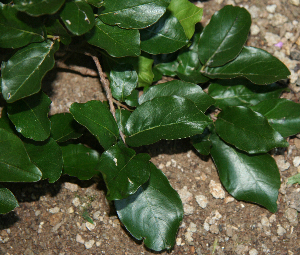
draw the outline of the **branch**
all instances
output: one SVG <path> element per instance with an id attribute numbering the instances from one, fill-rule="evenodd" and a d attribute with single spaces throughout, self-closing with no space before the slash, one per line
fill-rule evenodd
<path id="1" fill-rule="evenodd" d="M 84 76 L 98 77 L 98 73 L 95 71 L 91 69 L 84 67 L 77 66 L 71 65 L 67 65 L 64 63 L 60 61 L 57 61 L 56 63 L 56 67 L 59 68 L 65 69 L 77 72 Z"/>

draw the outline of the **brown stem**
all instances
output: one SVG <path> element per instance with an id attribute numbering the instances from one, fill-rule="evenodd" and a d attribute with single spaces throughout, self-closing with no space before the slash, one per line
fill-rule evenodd
<path id="1" fill-rule="evenodd" d="M 57 61 L 56 63 L 56 67 L 60 68 L 74 71 L 80 73 L 81 75 L 94 77 L 98 77 L 98 73 L 95 71 L 91 69 L 85 67 L 81 67 L 72 65 L 67 65 L 63 62 Z"/>

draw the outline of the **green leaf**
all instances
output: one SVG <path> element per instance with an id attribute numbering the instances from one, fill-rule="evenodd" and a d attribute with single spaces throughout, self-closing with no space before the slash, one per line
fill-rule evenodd
<path id="1" fill-rule="evenodd" d="M 64 142 L 69 140 L 70 139 L 76 139 L 82 136 L 84 128 L 74 120 L 72 114 L 68 113 L 59 113 L 61 114 L 56 114 L 50 117 L 51 125 L 51 137 L 57 142 Z"/>
<path id="2" fill-rule="evenodd" d="M 70 44 L 72 40 L 71 36 L 63 26 L 58 19 L 52 19 L 54 20 L 49 20 L 46 24 L 47 33 L 54 36 L 59 36 L 60 39 L 63 44 L 68 45 Z"/>
<path id="3" fill-rule="evenodd" d="M 218 115 L 218 119 L 215 123 L 216 131 L 220 137 L 228 143 L 233 145 L 237 148 L 241 150 L 245 151 L 251 154 L 260 153 L 265 153 L 276 147 L 288 147 L 289 145 L 280 134 L 271 127 L 265 117 L 259 113 L 253 111 L 249 108 L 243 106 L 233 107 L 225 107 L 222 112 Z"/>
<path id="4" fill-rule="evenodd" d="M 159 84 L 155 86 L 150 87 L 139 99 L 139 104 L 143 104 L 145 102 L 153 99 L 158 97 L 167 96 L 178 96 L 186 98 L 194 102 L 198 109 L 204 112 L 212 105 L 214 104 L 214 100 L 203 91 L 201 87 L 195 84 L 177 80 L 174 80 L 169 82 Z"/>
<path id="5" fill-rule="evenodd" d="M 104 3 L 104 1 L 102 0 L 85 0 L 87 3 L 92 5 L 98 8 L 102 7 Z"/>
<path id="6" fill-rule="evenodd" d="M 155 66 L 154 68 L 163 75 L 172 77 L 176 76 L 176 72 L 178 68 L 178 64 L 177 60 L 175 60 L 171 62 L 160 63 L 156 65 Z"/>
<path id="7" fill-rule="evenodd" d="M 210 134 L 211 134 L 208 128 L 206 128 L 202 134 L 191 137 L 191 140 L 192 144 L 194 147 L 200 154 L 205 155 L 209 155 L 210 153 L 210 149 L 212 145 L 212 143 L 210 140 Z"/>
<path id="8" fill-rule="evenodd" d="M 0 128 L 5 129 L 5 130 L 10 132 L 16 135 L 20 134 L 16 131 L 15 127 L 8 117 L 7 111 L 7 107 L 4 107 L 2 110 L 1 114 L 0 123 Z"/>
<path id="9" fill-rule="evenodd" d="M 10 190 L 6 188 L 1 185 L 0 186 L 0 214 L 5 214 L 11 211 L 15 208 L 19 206 L 18 202 L 13 194 Z"/>
<path id="10" fill-rule="evenodd" d="M 123 134 L 125 131 L 125 126 L 128 119 L 131 114 L 131 112 L 127 110 L 123 109 L 116 109 L 116 117 L 119 130 L 121 130 Z"/>
<path id="11" fill-rule="evenodd" d="M 136 147 L 154 143 L 162 139 L 176 139 L 183 138 L 202 133 L 205 127 L 212 121 L 200 111 L 192 101 L 186 98 L 175 96 L 166 96 L 164 97 L 159 97 L 146 102 L 135 109 L 128 120 L 125 129 L 126 141 L 128 145 Z"/>
<path id="12" fill-rule="evenodd" d="M 203 9 L 196 6 L 192 3 L 187 0 L 172 0 L 168 8 L 179 21 L 183 28 L 188 39 L 190 39 L 193 35 L 195 31 L 195 24 L 201 21 L 202 16 L 203 12 Z"/>
<path id="13" fill-rule="evenodd" d="M 42 174 L 42 179 L 49 179 L 49 183 L 53 183 L 59 179 L 61 175 L 62 171 L 63 162 L 61 149 L 55 141 L 51 138 L 50 138 L 43 142 L 36 142 L 28 140 L 24 140 L 24 144 L 27 152 L 29 156 L 31 161 L 41 170 Z"/>
<path id="14" fill-rule="evenodd" d="M 100 160 L 100 156 L 98 152 L 89 148 L 88 148 L 81 144 L 70 144 L 62 147 L 61 146 L 63 158 L 63 174 L 67 174 L 71 176 L 75 176 L 81 180 L 87 180 L 91 178 L 98 173 L 97 168 L 99 164 Z"/>
<path id="15" fill-rule="evenodd" d="M 0 48 L 17 48 L 22 47 L 30 43 L 44 41 L 45 37 L 44 31 L 40 21 L 40 19 L 36 19 L 29 16 L 23 13 L 18 12 L 14 6 L 1 4 L 0 2 Z"/>
<path id="16" fill-rule="evenodd" d="M 2 90 L 2 94 L 5 100 L 9 103 L 13 102 L 36 93 L 41 89 L 41 81 L 44 76 L 49 70 L 53 68 L 55 62 L 54 59 L 54 53 L 59 49 L 59 44 L 57 41 L 53 42 L 48 40 L 47 42 L 37 43 L 33 43 L 19 50 L 6 62 L 3 61 L 1 66 L 2 78 L 2 82 L 1 86 Z"/>
<path id="17" fill-rule="evenodd" d="M 132 195 L 125 199 L 115 201 L 115 206 L 120 219 L 132 236 L 139 240 L 144 239 L 144 244 L 149 248 L 156 251 L 160 251 L 166 249 L 171 249 L 174 245 L 177 232 L 183 217 L 183 207 L 179 196 L 169 183 L 165 175 L 151 163 L 151 172 L 149 181 L 140 187 L 135 194 Z"/>
<path id="18" fill-rule="evenodd" d="M 132 65 L 125 64 L 122 64 L 114 66 L 110 73 L 110 84 L 111 90 L 113 97 L 119 101 L 125 101 L 125 98 L 130 95 L 135 88 L 136 88 L 138 81 L 138 77 L 137 72 L 133 69 Z"/>
<path id="19" fill-rule="evenodd" d="M 139 96 L 139 92 L 138 90 L 134 90 L 130 95 L 126 97 L 125 101 L 127 105 L 134 107 L 137 107 L 139 105 L 138 100 Z"/>
<path id="20" fill-rule="evenodd" d="M 235 85 L 227 84 L 230 86 L 226 86 L 226 79 L 225 82 L 221 82 L 217 81 L 218 82 L 210 84 L 208 90 L 208 94 L 213 97 L 216 101 L 215 106 L 219 108 L 223 108 L 227 106 L 249 106 L 257 104 L 263 100 L 272 99 L 278 98 L 285 89 L 275 83 L 265 86 L 255 85 L 249 82 L 245 82 L 241 80 L 241 82 Z"/>
<path id="21" fill-rule="evenodd" d="M 137 29 L 141 29 L 149 26 L 153 24 L 158 21 L 165 12 L 166 8 L 169 4 L 171 0 L 134 0 L 128 1 L 108 0 L 104 0 L 104 9 L 99 11 L 99 18 L 104 22 L 110 25 L 116 25 L 122 28 Z"/>
<path id="22" fill-rule="evenodd" d="M 280 175 L 275 161 L 269 154 L 253 155 L 249 155 L 230 146 L 223 142 L 216 134 L 212 134 L 210 138 L 212 142 L 211 154 L 218 170 L 220 179 L 226 190 L 234 197 L 239 200 L 242 200 L 259 204 L 265 207 L 270 211 L 274 213 L 277 209 L 277 203 L 278 191 L 280 187 Z"/>
<path id="23" fill-rule="evenodd" d="M 158 22 L 153 25 L 142 30 L 140 30 L 141 40 L 141 48 L 142 50 L 151 54 L 161 54 L 174 52 L 181 48 L 189 42 L 186 36 L 183 28 L 177 18 L 173 16 L 171 12 L 167 11 Z"/>
<path id="24" fill-rule="evenodd" d="M 138 87 L 143 87 L 151 85 L 153 81 L 154 75 L 152 70 L 153 60 L 152 58 L 147 55 L 142 53 L 142 55 L 138 57 L 138 66 L 136 72 L 137 70 L 138 76 Z"/>
<path id="25" fill-rule="evenodd" d="M 95 24 L 95 20 L 93 10 L 91 6 L 85 2 L 83 1 L 68 1 L 64 6 L 60 14 L 61 19 L 68 30 L 75 35 L 79 36 L 84 34 L 88 32 Z"/>
<path id="26" fill-rule="evenodd" d="M 14 6 L 20 11 L 25 12 L 30 15 L 35 16 L 40 16 L 46 14 L 53 14 L 57 12 L 61 7 L 64 4 L 65 0 L 14 0 Z"/>
<path id="27" fill-rule="evenodd" d="M 281 79 L 285 79 L 290 73 L 286 66 L 279 60 L 275 57 L 265 51 L 264 50 L 252 47 L 246 47 L 246 45 L 236 59 L 220 67 L 212 68 L 205 67 L 202 73 L 212 79 L 217 78 L 226 79 L 238 77 L 244 77 L 248 79 L 253 83 L 263 85 L 272 83 L 277 81 Z"/>
<path id="28" fill-rule="evenodd" d="M 202 33 L 200 38 L 198 51 L 199 57 L 203 65 L 210 67 L 214 67 L 221 66 L 232 60 L 237 57 L 241 50 L 247 39 L 250 28 L 251 22 L 251 17 L 247 10 L 236 6 L 232 6 L 228 5 L 223 8 L 212 16 L 210 23 L 205 27 Z"/>
<path id="29" fill-rule="evenodd" d="M 25 149 L 23 142 L 15 135 L 1 128 L 0 129 L 0 180 L 3 182 L 33 182 L 41 180 L 42 175 L 41 171 L 31 162 L 29 157 Z"/>
<path id="30" fill-rule="evenodd" d="M 287 184 L 291 184 L 291 185 L 296 183 L 300 184 L 300 173 L 297 174 L 288 178 Z"/>
<path id="31" fill-rule="evenodd" d="M 48 118 L 49 107 L 51 102 L 47 95 L 42 92 L 34 95 L 17 101 L 13 103 L 7 105 L 8 116 L 15 126 L 17 131 L 27 138 L 32 139 L 36 141 L 44 141 L 49 137 L 50 133 L 50 121 Z"/>
<path id="32" fill-rule="evenodd" d="M 118 143 L 110 148 L 102 154 L 99 165 L 98 169 L 102 174 L 104 178 L 108 191 L 107 195 L 107 199 L 112 200 L 117 200 L 125 198 L 135 193 L 139 187 L 143 184 L 149 179 L 150 173 L 150 163 L 149 165 L 150 156 L 144 153 L 136 155 L 135 151 L 126 147 L 123 143 Z"/>
<path id="33" fill-rule="evenodd" d="M 292 136 L 300 132 L 300 104 L 286 99 L 280 98 L 282 99 L 275 99 L 263 101 L 256 105 L 250 108 L 253 110 L 260 113 L 265 116 L 268 120 L 270 125 L 284 137 Z"/>
<path id="34" fill-rule="evenodd" d="M 84 103 L 73 103 L 70 108 L 71 113 L 77 122 L 86 127 L 98 140 L 105 150 L 114 144 L 118 140 L 119 136 L 118 126 L 108 108 L 99 101 L 91 101 Z"/>
<path id="35" fill-rule="evenodd" d="M 86 34 L 86 38 L 88 43 L 101 48 L 107 51 L 111 56 L 116 57 L 135 56 L 139 56 L 141 52 L 140 47 L 140 36 L 138 30 L 130 30 L 122 29 L 116 26 L 111 26 L 105 24 L 97 17 L 95 26 L 90 32 Z"/>

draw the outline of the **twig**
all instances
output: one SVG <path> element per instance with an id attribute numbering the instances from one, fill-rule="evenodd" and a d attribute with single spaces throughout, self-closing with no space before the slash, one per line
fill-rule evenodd
<path id="1" fill-rule="evenodd" d="M 113 98 L 113 102 L 120 107 L 122 107 L 127 110 L 129 111 L 133 111 L 130 109 L 125 105 L 114 99 Z"/>
<path id="2" fill-rule="evenodd" d="M 56 63 L 56 67 L 60 68 L 74 71 L 80 73 L 82 75 L 86 76 L 97 77 L 99 76 L 97 72 L 91 69 L 84 67 L 77 66 L 71 65 L 66 65 L 65 63 L 58 61 Z"/>

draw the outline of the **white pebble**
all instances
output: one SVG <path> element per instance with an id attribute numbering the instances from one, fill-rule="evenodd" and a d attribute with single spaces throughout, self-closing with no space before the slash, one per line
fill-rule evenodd
<path id="1" fill-rule="evenodd" d="M 40 212 L 42 211 L 38 210 L 36 211 L 35 212 L 35 216 L 38 216 L 42 213 Z"/>
<path id="2" fill-rule="evenodd" d="M 259 26 L 258 26 L 254 24 L 250 26 L 252 27 L 250 28 L 251 30 L 251 35 L 255 35 L 254 36 L 260 33 L 260 29 Z"/>
<path id="3" fill-rule="evenodd" d="M 298 0 L 290 0 L 290 3 L 296 6 L 299 6 L 300 5 L 300 1 Z"/>
<path id="4" fill-rule="evenodd" d="M 202 209 L 203 207 L 203 209 L 207 207 L 208 201 L 206 197 L 207 196 L 201 195 L 199 195 L 195 197 L 197 202 Z"/>
<path id="5" fill-rule="evenodd" d="M 249 255 L 258 255 L 258 251 L 254 248 L 249 251 Z"/>
<path id="6" fill-rule="evenodd" d="M 290 32 L 286 32 L 285 34 L 285 38 L 288 40 L 294 37 L 294 34 Z"/>
<path id="7" fill-rule="evenodd" d="M 84 240 L 81 235 L 77 234 L 76 237 L 76 241 L 79 243 L 84 244 L 85 241 Z"/>
<path id="8" fill-rule="evenodd" d="M 183 189 L 179 190 L 178 193 L 181 199 L 183 204 L 185 204 L 190 201 L 191 201 L 193 196 L 192 193 L 191 194 L 188 190 L 187 192 L 187 186 L 184 186 Z"/>
<path id="9" fill-rule="evenodd" d="M 73 199 L 72 204 L 76 207 L 78 207 L 80 204 L 80 199 L 77 197 Z"/>
<path id="10" fill-rule="evenodd" d="M 169 167 L 171 165 L 171 161 L 169 161 L 166 163 L 166 167 Z"/>
<path id="11" fill-rule="evenodd" d="M 211 180 L 209 186 L 210 192 L 213 196 L 214 197 L 218 199 L 224 199 L 225 197 L 225 192 L 222 187 L 220 183 L 216 183 L 215 181 Z"/>
<path id="12" fill-rule="evenodd" d="M 78 189 L 78 185 L 76 184 L 66 182 L 64 185 L 64 187 L 72 192 L 76 192 Z"/>
<path id="13" fill-rule="evenodd" d="M 286 232 L 286 231 L 281 225 L 277 225 L 278 229 L 277 227 L 277 234 L 280 236 L 284 235 Z"/>
<path id="14" fill-rule="evenodd" d="M 270 5 L 266 6 L 266 10 L 270 13 L 275 13 L 275 12 L 277 5 L 273 4 L 274 5 Z"/>
<path id="15" fill-rule="evenodd" d="M 206 231 L 209 231 L 210 226 L 209 225 L 207 222 L 204 222 L 203 226 Z"/>
<path id="16" fill-rule="evenodd" d="M 264 216 L 263 218 L 262 216 L 261 222 L 262 226 L 269 227 L 270 227 L 270 223 L 268 218 Z"/>
<path id="17" fill-rule="evenodd" d="M 70 214 L 74 213 L 74 210 L 72 206 L 68 208 L 67 212 Z"/>
<path id="18" fill-rule="evenodd" d="M 90 241 L 84 243 L 86 249 L 88 249 L 92 248 L 93 244 L 94 246 L 95 241 L 94 240 L 90 240 Z"/>
<path id="19" fill-rule="evenodd" d="M 89 223 L 91 222 L 86 222 L 85 225 L 88 230 L 91 231 L 95 229 L 95 224 Z"/>
<path id="20" fill-rule="evenodd" d="M 53 214 L 57 213 L 61 210 L 60 209 L 59 207 L 56 207 L 49 209 L 49 212 Z"/>
<path id="21" fill-rule="evenodd" d="M 229 196 L 225 198 L 224 201 L 226 204 L 227 204 L 234 201 L 235 199 L 231 196 Z"/>
<path id="22" fill-rule="evenodd" d="M 95 220 L 99 220 L 100 216 L 101 216 L 101 212 L 100 211 L 96 211 L 93 215 L 93 217 Z"/>
<path id="23" fill-rule="evenodd" d="M 283 155 L 279 155 L 275 157 L 276 162 L 280 171 L 286 171 L 288 168 L 289 170 L 290 164 L 288 161 L 287 163 Z"/>
<path id="24" fill-rule="evenodd" d="M 298 156 L 296 156 L 293 160 L 293 164 L 296 168 L 297 167 L 300 165 L 300 157 Z"/>

